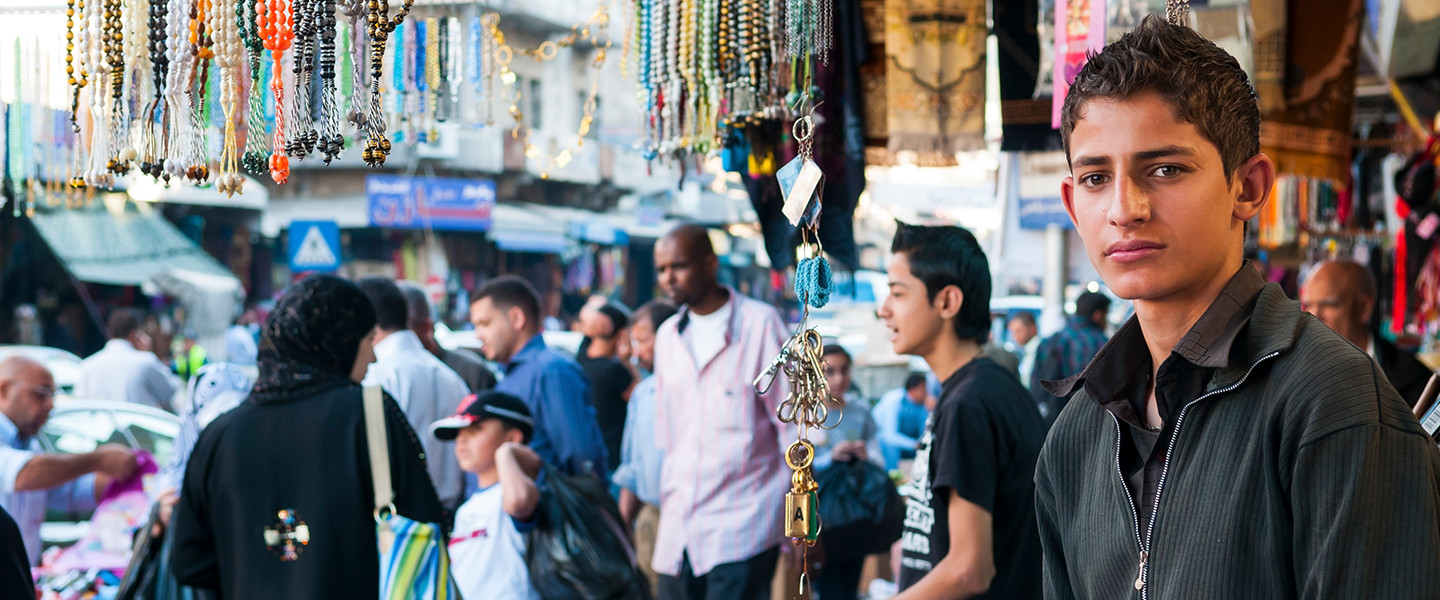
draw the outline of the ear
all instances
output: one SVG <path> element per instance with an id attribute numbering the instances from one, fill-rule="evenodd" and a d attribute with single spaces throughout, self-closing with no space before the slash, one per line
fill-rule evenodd
<path id="1" fill-rule="evenodd" d="M 527 321 L 526 315 L 519 306 L 509 308 L 506 312 L 507 319 L 512 329 L 516 331 L 524 331 L 530 325 Z"/>
<path id="2" fill-rule="evenodd" d="M 941 317 L 947 319 L 956 318 L 963 304 L 964 299 L 963 292 L 955 285 L 946 285 L 936 296 L 934 304 L 936 308 L 940 310 Z"/>
<path id="3" fill-rule="evenodd" d="M 1368 323 L 1371 321 L 1375 305 L 1375 299 L 1358 296 L 1355 301 L 1360 312 L 1359 317 L 1363 322 Z"/>
<path id="4" fill-rule="evenodd" d="M 511 428 L 504 431 L 505 441 L 523 445 L 524 436 L 523 432 L 515 428 Z"/>
<path id="5" fill-rule="evenodd" d="M 719 265 L 718 256 L 712 253 L 705 260 L 705 264 L 706 272 L 713 278 L 718 272 Z"/>
<path id="6" fill-rule="evenodd" d="M 1062 180 L 1061 189 L 1061 196 L 1063 205 L 1073 224 L 1078 228 L 1078 223 L 1076 220 L 1076 213 L 1074 207 L 1074 177 L 1071 175 L 1066 177 Z"/>
<path id="7" fill-rule="evenodd" d="M 1275 164 L 1267 155 L 1260 153 L 1250 158 L 1237 169 L 1234 184 L 1239 186 L 1233 213 L 1234 218 L 1242 222 L 1247 222 L 1258 214 L 1270 197 L 1275 180 Z"/>

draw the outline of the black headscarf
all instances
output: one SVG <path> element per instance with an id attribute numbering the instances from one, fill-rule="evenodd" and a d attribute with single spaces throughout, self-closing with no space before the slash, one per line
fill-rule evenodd
<path id="1" fill-rule="evenodd" d="M 258 355 L 259 378 L 250 397 L 253 402 L 269 403 L 304 399 L 336 387 L 355 384 L 350 378 L 361 340 L 370 333 L 376 322 L 374 311 L 368 299 L 354 283 L 332 276 L 316 275 L 292 285 L 281 298 L 267 319 L 262 332 Z"/>

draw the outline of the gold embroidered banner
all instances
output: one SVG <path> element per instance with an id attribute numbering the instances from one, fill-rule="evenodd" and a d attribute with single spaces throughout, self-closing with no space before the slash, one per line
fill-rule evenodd
<path id="1" fill-rule="evenodd" d="M 916 152 L 918 164 L 930 166 L 954 165 L 956 153 L 984 147 L 984 111 L 986 68 L 986 0 L 886 0 L 885 26 L 886 30 L 888 151 L 893 156 L 900 152 Z"/>

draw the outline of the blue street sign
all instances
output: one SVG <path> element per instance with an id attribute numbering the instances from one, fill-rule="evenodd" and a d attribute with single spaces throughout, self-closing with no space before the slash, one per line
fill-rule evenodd
<path id="1" fill-rule="evenodd" d="M 291 223 L 289 230 L 288 245 L 289 266 L 292 272 L 329 272 L 337 270 L 341 264 L 340 229 L 334 221 L 296 221 Z"/>
<path id="2" fill-rule="evenodd" d="M 496 198 L 496 188 L 493 180 L 477 179 L 428 178 L 388 175 L 369 175 L 366 181 L 369 221 L 372 226 L 386 228 L 473 231 L 489 231 L 491 224 L 491 214 Z"/>

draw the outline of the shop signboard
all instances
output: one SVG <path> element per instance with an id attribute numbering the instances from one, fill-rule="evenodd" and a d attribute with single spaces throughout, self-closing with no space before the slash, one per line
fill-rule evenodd
<path id="1" fill-rule="evenodd" d="M 367 207 L 370 224 L 375 227 L 403 229 L 424 229 L 483 232 L 491 229 L 492 213 L 496 198 L 495 181 L 484 179 L 429 178 L 394 175 L 368 175 L 366 182 Z"/>

